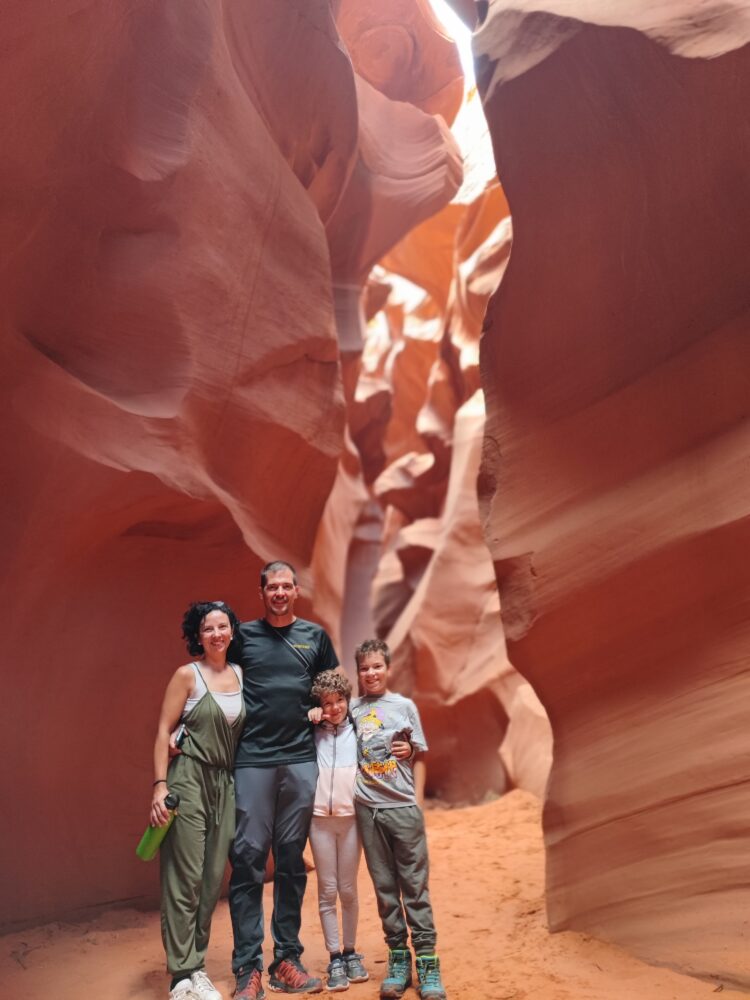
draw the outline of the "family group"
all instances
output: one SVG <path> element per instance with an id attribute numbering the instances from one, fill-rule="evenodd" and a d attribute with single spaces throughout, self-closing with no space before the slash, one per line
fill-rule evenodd
<path id="1" fill-rule="evenodd" d="M 271 991 L 295 994 L 341 991 L 369 979 L 363 956 L 356 948 L 358 916 L 357 875 L 362 847 L 374 889 L 388 953 L 387 972 L 379 987 L 382 1000 L 401 997 L 413 982 L 422 1000 L 445 1000 L 428 888 L 428 857 L 423 816 L 415 793 L 414 762 L 427 748 L 417 708 L 411 700 L 388 690 L 390 652 L 383 640 L 367 639 L 355 651 L 359 696 L 355 698 L 325 629 L 293 614 L 299 590 L 294 566 L 279 560 L 264 566 L 259 584 L 264 617 L 241 624 L 230 607 L 222 601 L 192 604 L 183 619 L 183 634 L 193 661 L 178 668 L 169 682 L 162 704 L 154 750 L 154 778 L 150 822 L 155 827 L 169 823 L 168 793 L 179 795 L 179 807 L 161 847 L 161 928 L 171 981 L 169 1000 L 223 1000 L 204 969 L 211 921 L 220 893 L 227 857 L 231 860 L 229 903 L 233 932 L 232 969 L 236 979 L 234 1000 L 263 999 L 264 885 L 270 855 L 273 859 L 272 959 L 266 980 Z M 307 879 L 303 852 L 309 837 L 317 877 L 319 913 L 329 961 L 325 981 L 308 973 L 302 963 L 301 910 Z"/>

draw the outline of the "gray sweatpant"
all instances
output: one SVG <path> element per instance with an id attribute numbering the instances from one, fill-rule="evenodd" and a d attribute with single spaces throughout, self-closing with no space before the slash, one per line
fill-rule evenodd
<path id="1" fill-rule="evenodd" d="M 413 948 L 416 954 L 431 954 L 435 952 L 436 934 L 428 887 L 428 875 L 429 863 L 423 815 L 418 805 L 412 805 L 392 808 L 374 808 L 355 802 L 356 813 L 368 868 L 375 889 L 378 907 L 386 943 L 391 950 L 407 948 L 409 928 Z"/>
<path id="2" fill-rule="evenodd" d="M 302 904 L 307 878 L 303 858 L 313 807 L 318 774 L 317 762 L 313 761 L 264 768 L 254 767 L 235 768 L 236 832 L 230 856 L 232 864 L 229 892 L 230 912 L 234 934 L 233 971 L 262 969 L 262 952 L 264 936 L 263 889 L 266 862 L 270 848 L 275 859 L 274 902 L 271 929 L 274 945 L 274 959 L 269 972 L 284 958 L 299 958 L 304 949 L 299 938 Z"/>
<path id="3" fill-rule="evenodd" d="M 326 947 L 329 953 L 355 948 L 359 909 L 358 904 L 357 877 L 361 853 L 361 845 L 355 815 L 347 816 L 313 816 L 311 824 L 309 837 L 317 874 L 319 911 Z M 337 911 L 337 897 L 341 899 L 342 923 L 342 934 L 340 938 Z"/>

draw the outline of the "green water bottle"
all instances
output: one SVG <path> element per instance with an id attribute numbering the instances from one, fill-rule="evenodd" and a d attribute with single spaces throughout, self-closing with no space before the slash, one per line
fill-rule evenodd
<path id="1" fill-rule="evenodd" d="M 136 849 L 136 855 L 144 861 L 152 860 L 155 856 L 174 819 L 175 813 L 179 803 L 179 795 L 171 792 L 165 797 L 164 805 L 170 812 L 170 818 L 164 826 L 148 826 L 145 831 Z"/>

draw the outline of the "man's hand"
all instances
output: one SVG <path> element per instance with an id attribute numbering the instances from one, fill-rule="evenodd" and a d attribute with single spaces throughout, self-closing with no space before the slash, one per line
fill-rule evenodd
<path id="1" fill-rule="evenodd" d="M 308 712 L 308 720 L 314 724 L 318 724 L 322 721 L 323 717 L 323 710 L 321 706 L 317 706 L 312 708 Z"/>

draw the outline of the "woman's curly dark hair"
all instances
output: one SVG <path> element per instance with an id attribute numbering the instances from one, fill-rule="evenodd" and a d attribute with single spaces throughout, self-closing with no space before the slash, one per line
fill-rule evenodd
<path id="1" fill-rule="evenodd" d="M 311 692 L 312 699 L 315 703 L 320 704 L 322 695 L 332 693 L 341 695 L 349 702 L 352 692 L 352 685 L 346 676 L 337 670 L 325 670 L 316 675 Z"/>
<path id="2" fill-rule="evenodd" d="M 232 635 L 235 636 L 240 623 L 232 609 L 224 601 L 213 601 L 211 602 L 197 602 L 190 605 L 184 615 L 182 623 L 182 634 L 187 646 L 190 655 L 195 656 L 204 654 L 204 648 L 199 639 L 200 628 L 206 616 L 213 611 L 220 611 L 227 615 L 232 629 Z"/>

